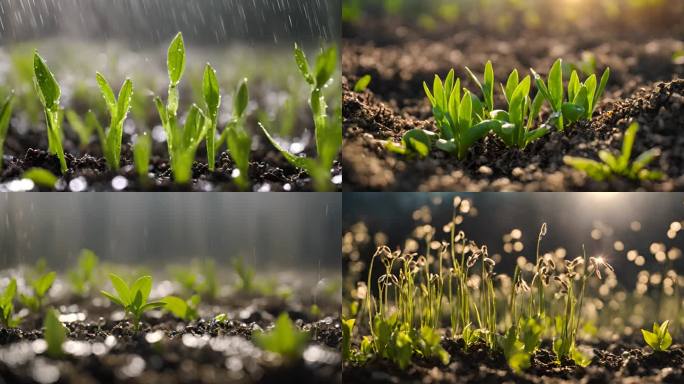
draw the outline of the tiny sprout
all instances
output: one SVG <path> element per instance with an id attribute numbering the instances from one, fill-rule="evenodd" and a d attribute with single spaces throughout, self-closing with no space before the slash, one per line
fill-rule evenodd
<path id="1" fill-rule="evenodd" d="M 115 295 L 105 291 L 101 291 L 102 294 L 116 304 L 120 305 L 126 313 L 131 315 L 136 329 L 140 328 L 140 320 L 144 312 L 165 306 L 165 303 L 161 301 L 151 302 L 147 301 L 152 288 L 152 278 L 149 276 L 143 276 L 139 278 L 130 286 L 120 277 L 114 273 L 110 273 L 109 277 L 112 284 L 118 295 Z"/>
<path id="2" fill-rule="evenodd" d="M 160 300 L 160 302 L 164 303 L 164 308 L 175 316 L 185 321 L 191 321 L 198 318 L 198 308 L 200 301 L 200 295 L 193 295 L 188 301 L 175 296 L 168 296 Z"/>
<path id="3" fill-rule="evenodd" d="M 38 311 L 42 308 L 43 300 L 53 283 L 56 277 L 56 272 L 49 272 L 30 282 L 33 293 L 32 295 L 20 295 L 20 299 L 24 305 L 34 311 Z"/>
<path id="4" fill-rule="evenodd" d="M 13 328 L 18 326 L 20 322 L 20 318 L 14 316 L 14 308 L 13 301 L 15 297 L 17 289 L 17 285 L 16 280 L 12 278 L 9 283 L 0 297 L 0 322 L 4 327 L 9 328 Z"/>
<path id="5" fill-rule="evenodd" d="M 103 75 L 98 72 L 96 75 L 97 82 L 110 113 L 110 125 L 106 135 L 103 133 L 99 134 L 106 139 L 101 143 L 106 160 L 110 169 L 114 170 L 118 170 L 120 166 L 120 160 L 123 132 L 123 125 L 130 109 L 131 100 L 133 93 L 133 85 L 130 79 L 125 80 L 120 90 L 117 98 L 108 82 Z"/>
<path id="6" fill-rule="evenodd" d="M 366 90 L 372 79 L 371 75 L 367 74 L 363 76 L 355 83 L 354 88 L 354 92 L 358 93 L 362 93 Z"/>
<path id="7" fill-rule="evenodd" d="M 656 323 L 653 324 L 653 332 L 642 329 L 642 334 L 645 342 L 655 351 L 660 352 L 664 351 L 668 349 L 672 343 L 672 338 L 670 334 L 668 329 L 670 321 L 666 320 L 661 324 L 659 325 Z"/>
<path id="8" fill-rule="evenodd" d="M 253 335 L 254 340 L 257 345 L 264 350 L 278 354 L 287 359 L 293 360 L 300 357 L 310 337 L 308 333 L 300 331 L 293 323 L 287 314 L 283 313 L 278 317 L 272 330 L 265 332 L 258 332 Z"/>
<path id="9" fill-rule="evenodd" d="M 62 143 L 63 135 L 62 128 L 62 124 L 64 112 L 59 103 L 61 92 L 59 85 L 50 71 L 47 65 L 40 55 L 35 50 L 33 67 L 34 71 L 34 85 L 45 110 L 48 140 L 48 152 L 59 157 L 60 169 L 63 174 L 67 171 L 67 166 Z"/>
<path id="10" fill-rule="evenodd" d="M 663 178 L 663 174 L 658 171 L 651 171 L 645 168 L 651 162 L 660 155 L 660 150 L 657 148 L 650 149 L 638 156 L 634 161 L 630 163 L 630 159 L 632 154 L 632 149 L 639 126 L 637 122 L 633 122 L 626 131 L 624 136 L 621 155 L 617 157 L 609 152 L 604 150 L 600 151 L 598 155 L 602 162 L 597 161 L 585 158 L 566 156 L 563 159 L 564 163 L 578 170 L 583 171 L 590 177 L 598 181 L 602 181 L 616 176 L 620 176 L 635 180 L 659 180 Z"/>
<path id="11" fill-rule="evenodd" d="M 62 346 L 67 336 L 68 331 L 64 325 L 59 320 L 59 313 L 54 309 L 52 308 L 47 311 L 44 322 L 44 338 L 47 344 L 47 355 L 52 358 L 58 358 L 63 356 L 64 352 Z"/>

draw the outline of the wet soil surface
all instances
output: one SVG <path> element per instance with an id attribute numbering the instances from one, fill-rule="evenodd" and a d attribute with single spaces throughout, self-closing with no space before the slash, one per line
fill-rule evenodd
<path id="1" fill-rule="evenodd" d="M 183 186 L 174 182 L 167 156 L 152 156 L 148 176 L 145 180 L 141 180 L 135 171 L 129 137 L 124 137 L 122 151 L 122 166 L 117 173 L 109 170 L 97 144 L 92 143 L 82 152 L 68 137 L 65 141 L 65 153 L 68 170 L 60 179 L 55 190 L 60 191 L 86 190 L 95 191 L 236 191 L 240 190 L 233 180 L 233 171 L 236 167 L 227 152 L 223 151 L 218 156 L 215 172 L 210 171 L 206 163 L 206 153 L 198 150 L 198 160 L 193 165 L 192 183 Z M 290 165 L 279 152 L 271 147 L 265 138 L 259 137 L 260 142 L 257 150 L 253 151 L 250 158 L 249 175 L 252 190 L 265 192 L 272 191 L 313 191 L 312 181 L 306 172 Z M 56 175 L 60 176 L 59 161 L 56 155 L 52 155 L 42 148 L 47 148 L 47 140 L 43 133 L 33 132 L 19 134 L 10 129 L 7 139 L 3 165 L 0 169 L 0 189 L 14 190 L 11 181 L 19 180 L 24 172 L 33 167 L 45 168 Z M 155 143 L 154 153 L 161 154 L 166 153 L 165 143 Z M 336 162 L 332 171 L 332 177 L 341 178 L 341 165 Z M 309 156 L 315 156 L 315 149 L 308 148 L 303 152 Z"/>
<path id="2" fill-rule="evenodd" d="M 413 191 L 417 190 L 502 191 L 532 190 L 547 191 L 580 190 L 637 190 L 660 191 L 684 190 L 684 60 L 673 60 L 673 54 L 684 48 L 684 34 L 673 37 L 651 35 L 642 32 L 630 34 L 602 34 L 594 30 L 554 36 L 552 32 L 540 34 L 521 32 L 508 35 L 486 34 L 473 29 L 427 32 L 391 21 L 381 22 L 364 33 L 357 27 L 345 25 L 343 65 L 343 92 L 344 143 L 342 161 L 345 190 L 380 190 Z M 544 75 L 555 59 L 560 57 L 569 63 L 579 63 L 584 53 L 591 53 L 596 59 L 598 74 L 608 65 L 612 73 L 606 92 L 592 120 L 578 123 L 566 128 L 565 132 L 553 132 L 531 144 L 523 151 L 507 148 L 492 134 L 472 147 L 466 159 L 461 161 L 436 149 L 426 159 L 412 158 L 388 153 L 383 146 L 386 140 L 399 142 L 404 132 L 415 127 L 436 131 L 429 103 L 422 90 L 423 81 L 431 82 L 435 73 L 443 76 L 453 67 L 466 88 L 476 89 L 464 71 L 466 65 L 480 76 L 486 60 L 493 60 L 496 82 L 503 82 L 513 68 L 527 76 L 530 66 Z M 597 160 L 599 150 L 620 151 L 624 131 L 633 120 L 641 124 L 633 150 L 633 156 L 654 147 L 661 148 L 662 154 L 649 168 L 661 170 L 666 176 L 662 181 L 654 182 L 619 179 L 597 182 L 563 164 L 562 158 L 566 155 L 586 157 Z M 373 76 L 369 87 L 363 94 L 351 91 L 356 81 L 365 74 Z M 502 95 L 495 91 L 495 104 L 503 107 Z M 544 110 L 542 118 L 546 119 L 550 111 Z"/>
<path id="3" fill-rule="evenodd" d="M 533 355 L 530 368 L 519 374 L 513 373 L 507 366 L 503 353 L 492 353 L 482 344 L 471 347 L 470 352 L 464 352 L 461 341 L 443 340 L 443 346 L 452 355 L 449 365 L 442 365 L 438 362 L 414 359 L 413 363 L 405 371 L 385 360 L 373 360 L 362 366 L 345 365 L 343 369 L 343 378 L 345 382 L 363 383 L 436 383 L 440 382 L 457 383 L 569 383 L 573 382 L 592 383 L 678 383 L 684 382 L 684 345 L 675 344 L 666 352 L 654 352 L 630 341 L 611 343 L 600 343 L 592 346 L 593 357 L 589 366 L 585 367 L 578 366 L 570 361 L 558 364 L 553 353 L 547 348 L 542 348 Z"/>
<path id="4" fill-rule="evenodd" d="M 268 383 L 341 383 L 341 357 L 339 351 L 341 336 L 339 318 L 335 315 L 313 318 L 297 305 L 287 304 L 280 300 L 252 299 L 251 304 L 226 312 L 231 320 L 219 322 L 208 316 L 196 321 L 185 323 L 168 314 L 157 311 L 149 312 L 140 330 L 136 330 L 128 321 L 114 318 L 123 314 L 110 307 L 101 307 L 102 300 L 94 299 L 81 305 L 67 304 L 57 307 L 62 314 L 60 318 L 69 329 L 68 340 L 63 346 L 65 356 L 58 359 L 49 358 L 45 353 L 45 343 L 42 339 L 41 320 L 38 316 L 25 319 L 20 329 L 0 329 L 0 383 L 249 383 L 253 382 Z M 298 328 L 309 333 L 310 339 L 300 359 L 288 360 L 259 348 L 250 340 L 254 332 L 269 329 L 280 312 L 287 312 Z M 212 311 L 219 311 L 218 306 L 211 306 Z"/>

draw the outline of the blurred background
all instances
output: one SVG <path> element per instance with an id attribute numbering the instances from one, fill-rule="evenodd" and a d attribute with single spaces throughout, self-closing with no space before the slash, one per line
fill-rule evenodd
<path id="1" fill-rule="evenodd" d="M 634 26 L 644 26 L 650 29 L 654 28 L 666 33 L 683 32 L 681 16 L 684 12 L 684 3 L 680 1 L 664 0 L 343 0 L 342 16 L 345 23 L 363 23 L 380 16 L 435 31 L 446 24 L 458 25 L 461 30 L 476 26 L 480 29 L 503 32 L 517 32 L 527 29 L 537 29 L 560 32 L 578 30 L 576 28 L 591 25 L 600 25 L 602 29 L 613 29 L 625 32 L 633 32 Z"/>
<path id="2" fill-rule="evenodd" d="M 3 269 L 23 264 L 31 265 L 43 257 L 51 268 L 62 270 L 74 266 L 82 248 L 92 249 L 102 261 L 159 271 L 171 264 L 186 264 L 192 259 L 214 259 L 219 267 L 228 266 L 231 260 L 240 257 L 259 274 L 271 271 L 292 271 L 340 279 L 341 195 L 332 193 L 296 194 L 219 193 L 203 195 L 188 193 L 131 193 L 124 196 L 115 194 L 0 194 L 0 262 Z"/>
<path id="3" fill-rule="evenodd" d="M 157 143 L 166 140 L 153 101 L 153 95 L 161 95 L 165 100 L 168 83 L 166 59 L 168 45 L 178 32 L 183 32 L 188 64 L 181 85 L 181 115 L 194 103 L 202 106 L 201 83 L 205 63 L 209 62 L 216 70 L 223 97 L 218 126 L 222 130 L 232 113 L 232 96 L 240 79 L 249 78 L 250 96 L 248 129 L 257 134 L 256 118 L 268 123 L 277 136 L 307 144 L 313 125 L 307 103 L 308 85 L 298 72 L 292 53 L 295 41 L 304 47 L 311 58 L 324 47 L 335 44 L 340 38 L 340 0 L 252 0 L 212 0 L 196 1 L 174 0 L 0 0 L 0 99 L 14 91 L 16 104 L 8 141 L 8 155 L 24 154 L 25 147 L 36 143 L 20 136 L 36 132 L 43 134 L 42 107 L 33 89 L 32 76 L 33 51 L 37 49 L 49 65 L 62 89 L 62 107 L 82 115 L 92 109 L 103 123 L 109 119 L 95 79 L 95 71 L 103 73 L 117 92 L 126 77 L 133 79 L 134 89 L 131 112 L 124 128 L 126 135 L 134 136 L 143 132 L 151 132 Z M 68 121 L 64 129 L 67 141 L 66 150 L 70 152 L 85 151 L 88 143 L 79 142 Z M 331 106 L 335 108 L 340 97 L 339 80 L 325 90 L 332 99 Z"/>

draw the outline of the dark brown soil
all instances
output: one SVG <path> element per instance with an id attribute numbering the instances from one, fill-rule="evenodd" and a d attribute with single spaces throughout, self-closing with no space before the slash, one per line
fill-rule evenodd
<path id="1" fill-rule="evenodd" d="M 346 24 L 343 61 L 343 88 L 344 143 L 342 159 L 345 190 L 439 191 L 522 190 L 558 191 L 569 190 L 638 190 L 661 191 L 684 190 L 684 136 L 680 133 L 684 123 L 684 64 L 672 61 L 673 53 L 684 46 L 684 35 L 674 38 L 638 33 L 624 35 L 582 31 L 567 35 L 517 33 L 506 35 L 485 34 L 473 29 L 430 33 L 388 21 L 363 32 L 356 27 Z M 612 74 L 606 93 L 592 121 L 575 124 L 562 133 L 554 132 L 532 144 L 523 151 L 507 148 L 492 135 L 473 147 L 465 160 L 460 161 L 436 149 L 425 159 L 410 158 L 389 153 L 382 147 L 385 140 L 399 141 L 406 129 L 419 128 L 436 131 L 429 104 L 422 90 L 422 81 L 431 82 L 434 74 L 444 75 L 453 67 L 467 88 L 476 89 L 464 72 L 464 65 L 481 74 L 485 61 L 492 59 L 497 83 L 501 82 L 514 67 L 526 76 L 531 66 L 544 74 L 556 58 L 562 57 L 566 62 L 579 62 L 583 52 L 591 52 L 597 60 L 597 73 L 610 66 Z M 620 179 L 598 183 L 562 163 L 562 156 L 569 155 L 598 159 L 598 150 L 620 151 L 623 131 L 633 119 L 641 124 L 634 148 L 635 155 L 656 146 L 662 150 L 662 156 L 650 166 L 665 173 L 666 178 L 658 182 L 638 182 Z M 361 95 L 350 91 L 357 79 L 366 74 L 373 76 L 369 89 Z M 501 96 L 496 91 L 496 105 L 502 105 Z"/>
<path id="2" fill-rule="evenodd" d="M 622 342 L 610 344 L 602 343 L 593 346 L 594 356 L 589 366 L 581 367 L 569 362 L 560 365 L 555 362 L 555 357 L 549 349 L 543 348 L 534 354 L 530 368 L 520 374 L 513 373 L 507 366 L 504 356 L 498 352 L 492 353 L 481 344 L 471 348 L 469 352 L 464 352 L 462 342 L 458 341 L 445 340 L 442 345 L 452 355 L 448 365 L 442 365 L 438 362 L 415 360 L 407 370 L 401 370 L 390 362 L 383 360 L 375 360 L 361 366 L 345 365 L 343 369 L 343 378 L 345 382 L 363 383 L 506 383 L 563 383 L 567 382 L 610 383 L 646 382 L 651 383 L 681 383 L 684 379 L 684 345 L 674 345 L 668 351 L 655 353 L 628 342 Z"/>
<path id="3" fill-rule="evenodd" d="M 96 383 L 100 382 L 125 383 L 248 383 L 252 382 L 273 383 L 341 383 L 341 370 L 339 348 L 341 337 L 339 319 L 336 315 L 315 319 L 291 304 L 254 298 L 248 306 L 229 311 L 230 320 L 222 323 L 217 322 L 210 316 L 186 324 L 168 314 L 153 312 L 146 316 L 140 330 L 136 330 L 128 321 L 109 319 L 115 309 L 93 306 L 93 300 L 82 301 L 82 306 L 72 304 L 59 306 L 61 313 L 87 313 L 89 318 L 100 319 L 93 321 L 74 321 L 65 324 L 69 330 L 68 341 L 63 347 L 67 352 L 63 358 L 55 359 L 47 357 L 40 345 L 42 341 L 41 318 L 36 315 L 25 320 L 21 329 L 0 329 L 0 382 L 5 383 Z M 311 339 L 302 357 L 293 361 L 288 361 L 258 348 L 251 340 L 253 332 L 271 327 L 278 314 L 283 311 L 288 313 L 298 327 L 310 334 Z"/>
<path id="4" fill-rule="evenodd" d="M 81 152 L 67 135 L 64 146 L 68 170 L 63 176 L 55 189 L 59 191 L 70 191 L 70 180 L 81 178 L 85 181 L 87 190 L 96 191 L 116 191 L 112 184 L 113 177 L 122 176 L 126 178 L 125 191 L 239 191 L 231 176 L 235 165 L 226 151 L 220 153 L 214 173 L 209 170 L 205 161 L 206 153 L 198 151 L 198 159 L 193 166 L 192 184 L 182 185 L 174 183 L 166 155 L 157 155 L 152 157 L 147 180 L 141 181 L 134 169 L 129 137 L 124 137 L 122 153 L 122 167 L 118 173 L 109 170 L 97 144 L 90 144 L 86 150 Z M 259 136 L 259 148 L 252 152 L 249 170 L 251 189 L 255 191 L 313 191 L 312 179 L 305 172 L 290 165 L 263 137 Z M 33 167 L 45 168 L 60 177 L 59 162 L 57 156 L 47 153 L 47 139 L 42 134 L 34 133 L 17 134 L 11 127 L 7 138 L 4 162 L 0 172 L 0 185 L 19 178 L 27 170 Z M 154 154 L 165 154 L 165 144 L 156 143 L 154 150 Z M 341 174 L 341 165 L 336 162 L 333 169 L 333 176 Z M 315 156 L 315 149 L 309 148 L 304 152 L 310 156 Z"/>

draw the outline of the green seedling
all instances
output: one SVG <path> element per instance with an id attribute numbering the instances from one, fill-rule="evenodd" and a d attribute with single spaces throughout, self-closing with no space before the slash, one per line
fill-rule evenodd
<path id="1" fill-rule="evenodd" d="M 231 262 L 234 271 L 238 277 L 238 289 L 244 292 L 251 292 L 255 289 L 254 282 L 255 271 L 254 268 L 246 264 L 245 260 L 241 257 L 236 258 Z"/>
<path id="2" fill-rule="evenodd" d="M 436 138 L 434 133 L 421 129 L 412 129 L 404 133 L 400 144 L 397 144 L 391 141 L 386 142 L 385 147 L 388 151 L 403 155 L 410 155 L 414 153 L 423 158 L 428 156 L 431 151 Z"/>
<path id="3" fill-rule="evenodd" d="M 672 342 L 672 338 L 670 334 L 668 329 L 670 321 L 666 320 L 661 324 L 654 323 L 652 332 L 642 329 L 641 330 L 644 340 L 654 351 L 660 352 L 665 351 L 671 346 Z"/>
<path id="4" fill-rule="evenodd" d="M 491 118 L 499 121 L 502 123 L 494 127 L 495 134 L 508 146 L 523 149 L 532 142 L 547 134 L 549 130 L 546 125 L 533 129 L 535 123 L 539 115 L 544 99 L 539 91 L 533 100 L 529 96 L 531 84 L 531 80 L 528 75 L 520 82 L 517 70 L 513 70 L 509 76 L 505 86 L 501 85 L 503 94 L 508 104 L 508 110 L 495 110 L 490 113 Z"/>
<path id="5" fill-rule="evenodd" d="M 49 290 L 52 286 L 56 277 L 56 272 L 48 272 L 31 281 L 30 285 L 32 289 L 32 295 L 20 295 L 20 300 L 23 304 L 34 312 L 38 312 L 42 307 L 43 301 Z"/>
<path id="6" fill-rule="evenodd" d="M 278 354 L 287 359 L 292 360 L 298 359 L 301 355 L 310 338 L 308 333 L 300 331 L 293 323 L 287 314 L 283 313 L 277 318 L 274 328 L 267 332 L 260 332 L 253 335 L 255 344 L 264 350 Z"/>
<path id="7" fill-rule="evenodd" d="M 221 102 L 221 98 L 218 80 L 216 74 L 216 72 L 211 65 L 207 63 L 205 69 L 202 84 L 202 91 L 207 113 L 209 127 L 206 135 L 207 157 L 209 170 L 213 172 L 215 169 L 216 155 L 217 145 L 215 144 L 216 136 L 216 128 L 218 116 L 218 112 Z"/>
<path id="8" fill-rule="evenodd" d="M 354 327 L 356 319 L 352 318 L 342 320 L 342 354 L 343 360 L 348 361 L 351 357 L 351 337 Z"/>
<path id="9" fill-rule="evenodd" d="M 4 149 L 4 145 L 7 135 L 10 123 L 13 107 L 13 95 L 9 95 L 0 109 L 0 169 L 2 168 L 3 162 Z"/>
<path id="10" fill-rule="evenodd" d="M 110 114 L 110 125 L 105 137 L 105 141 L 101 143 L 106 161 L 110 169 L 117 171 L 120 166 L 120 160 L 123 132 L 123 125 L 130 109 L 132 95 L 133 93 L 133 85 L 130 79 L 125 80 L 120 90 L 117 98 L 108 82 L 103 75 L 98 72 L 96 75 L 97 82 Z"/>
<path id="11" fill-rule="evenodd" d="M 465 68 L 471 78 L 480 90 L 483 96 L 484 106 L 484 114 L 487 114 L 493 111 L 494 103 L 494 83 L 495 85 L 493 67 L 491 61 L 487 61 L 485 66 L 484 77 L 484 82 L 480 82 L 476 75 L 467 67 Z"/>
<path id="12" fill-rule="evenodd" d="M 62 346 L 67 337 L 68 331 L 64 325 L 59 320 L 59 313 L 53 308 L 49 308 L 46 314 L 44 322 L 44 338 L 47 344 L 47 348 L 46 352 L 48 356 L 55 359 L 63 356 L 64 352 Z"/>
<path id="13" fill-rule="evenodd" d="M 49 171 L 45 169 L 41 168 L 34 167 L 27 170 L 23 173 L 22 178 L 28 179 L 33 181 L 37 185 L 46 188 L 54 188 L 58 181 L 58 177 L 53 174 Z"/>
<path id="14" fill-rule="evenodd" d="M 599 84 L 595 74 L 590 75 L 585 82 L 581 84 L 577 72 L 573 69 L 567 88 L 567 100 L 564 96 L 563 75 L 563 66 L 562 59 L 557 59 L 550 70 L 546 83 L 537 72 L 532 70 L 538 90 L 549 103 L 554 113 L 553 117 L 559 130 L 563 130 L 566 122 L 571 123 L 584 119 L 591 119 L 591 118 L 601 96 L 602 96 L 610 76 L 610 69 L 608 68 L 604 71 Z"/>
<path id="15" fill-rule="evenodd" d="M 305 170 L 313 178 L 316 190 L 327 190 L 331 189 L 330 175 L 332 166 L 342 144 L 341 109 L 336 109 L 330 117 L 327 112 L 327 104 L 322 91 L 331 81 L 337 65 L 337 47 L 328 48 L 317 56 L 313 72 L 311 71 L 305 53 L 295 44 L 294 53 L 295 60 L 300 72 L 311 88 L 309 103 L 314 118 L 316 148 L 318 157 L 315 159 L 297 156 L 284 149 L 271 135 L 262 122 L 258 123 L 265 135 L 276 149 L 282 154 L 289 163 L 298 168 Z"/>
<path id="16" fill-rule="evenodd" d="M 135 168 L 141 183 L 147 180 L 152 149 L 152 140 L 146 132 L 137 136 L 133 148 L 133 153 Z"/>
<path id="17" fill-rule="evenodd" d="M 14 315 L 14 306 L 13 302 L 16 294 L 17 288 L 16 280 L 12 278 L 9 283 L 0 297 L 0 323 L 6 328 L 14 328 L 18 326 L 20 322 L 20 318 Z"/>
<path id="18" fill-rule="evenodd" d="M 503 352 L 509 366 L 515 373 L 519 373 L 526 369 L 530 366 L 530 353 L 526 351 L 524 343 L 518 339 L 517 327 L 511 326 L 505 334 L 506 335 L 497 335 L 498 343 L 499 347 Z"/>
<path id="19" fill-rule="evenodd" d="M 97 283 L 96 269 L 98 264 L 98 258 L 92 250 L 87 249 L 83 249 L 79 256 L 77 267 L 68 272 L 68 278 L 71 284 L 73 292 L 80 296 L 84 296 L 90 292 L 90 291 Z"/>
<path id="20" fill-rule="evenodd" d="M 229 321 L 229 316 L 225 313 L 221 313 L 217 315 L 216 315 L 213 320 L 217 323 L 219 324 L 223 324 Z"/>
<path id="21" fill-rule="evenodd" d="M 143 276 L 139 278 L 130 286 L 120 277 L 114 273 L 110 273 L 109 277 L 112 284 L 118 295 L 112 294 L 103 290 L 101 293 L 114 303 L 119 305 L 123 308 L 127 315 L 131 316 L 136 329 L 140 329 L 140 321 L 144 312 L 157 308 L 165 307 L 165 303 L 161 301 L 157 301 L 147 302 L 152 288 L 152 280 L 151 276 Z"/>
<path id="22" fill-rule="evenodd" d="M 441 338 L 438 332 L 434 328 L 427 326 L 420 327 L 419 333 L 414 333 L 413 337 L 415 345 L 414 347 L 418 353 L 418 354 L 427 359 L 437 359 L 444 365 L 448 364 L 450 357 L 449 353 L 441 346 Z"/>
<path id="23" fill-rule="evenodd" d="M 62 142 L 62 132 L 63 110 L 59 104 L 61 93 L 59 85 L 45 62 L 40 56 L 36 50 L 34 53 L 34 85 L 45 110 L 45 118 L 47 127 L 48 143 L 48 152 L 59 157 L 60 169 L 63 174 L 67 171 L 67 167 Z"/>
<path id="24" fill-rule="evenodd" d="M 651 171 L 644 168 L 661 154 L 658 148 L 650 149 L 640 155 L 630 163 L 630 159 L 632 154 L 632 149 L 639 126 L 635 121 L 628 128 L 625 133 L 622 146 L 622 152 L 618 157 L 605 150 L 599 151 L 599 157 L 602 162 L 584 158 L 565 156 L 563 159 L 564 163 L 578 170 L 586 172 L 588 176 L 598 181 L 609 179 L 616 176 L 625 177 L 634 180 L 659 180 L 663 178 L 663 174 L 658 171 Z"/>
<path id="25" fill-rule="evenodd" d="M 239 174 L 235 179 L 237 185 L 242 189 L 246 189 L 249 185 L 249 158 L 251 150 L 252 141 L 251 137 L 245 128 L 246 111 L 249 99 L 247 84 L 247 79 L 245 79 L 239 84 L 234 98 L 233 117 L 227 124 L 220 138 L 219 145 L 225 140 L 230 155 L 236 165 Z"/>
<path id="26" fill-rule="evenodd" d="M 175 296 L 168 296 L 160 300 L 164 304 L 164 308 L 175 316 L 187 322 L 197 319 L 199 317 L 198 312 L 198 307 L 201 299 L 199 295 L 193 295 L 190 299 L 184 300 Z"/>
<path id="27" fill-rule="evenodd" d="M 185 49 L 182 34 L 178 33 L 171 43 L 168 49 L 167 62 L 169 81 L 167 104 L 165 106 L 160 97 L 155 97 L 155 101 L 167 138 L 167 144 L 173 175 L 176 182 L 183 184 L 189 182 L 192 176 L 192 166 L 197 149 L 207 133 L 209 126 L 204 112 L 196 105 L 192 106 L 186 118 L 184 126 L 180 128 L 177 115 L 179 103 L 179 95 L 178 86 L 185 70 Z"/>
<path id="28" fill-rule="evenodd" d="M 192 263 L 190 267 L 186 266 L 172 266 L 169 270 L 170 275 L 174 278 L 187 294 L 191 295 L 198 294 L 205 299 L 212 300 L 216 298 L 218 294 L 218 285 L 215 262 L 212 260 L 204 260 L 200 262 L 196 261 Z"/>
<path id="29" fill-rule="evenodd" d="M 355 83 L 353 90 L 357 93 L 362 93 L 366 90 L 370 83 L 372 79 L 371 75 L 367 74 L 363 76 Z"/>
<path id="30" fill-rule="evenodd" d="M 86 148 L 90 141 L 90 139 L 95 130 L 95 126 L 91 124 L 87 124 L 75 111 L 71 109 L 67 109 L 65 112 L 65 117 L 73 131 L 78 135 L 79 139 L 80 147 L 82 150 Z"/>
<path id="31" fill-rule="evenodd" d="M 432 106 L 433 114 L 439 133 L 440 138 L 436 144 L 437 148 L 449 153 L 455 154 L 459 159 L 463 159 L 472 145 L 485 136 L 492 130 L 500 128 L 501 123 L 496 120 L 483 120 L 486 108 L 478 98 L 465 88 L 461 97 L 461 80 L 455 77 L 453 68 L 443 82 L 439 76 L 435 75 L 432 91 L 428 87 L 427 83 L 423 83 L 425 92 Z"/>

